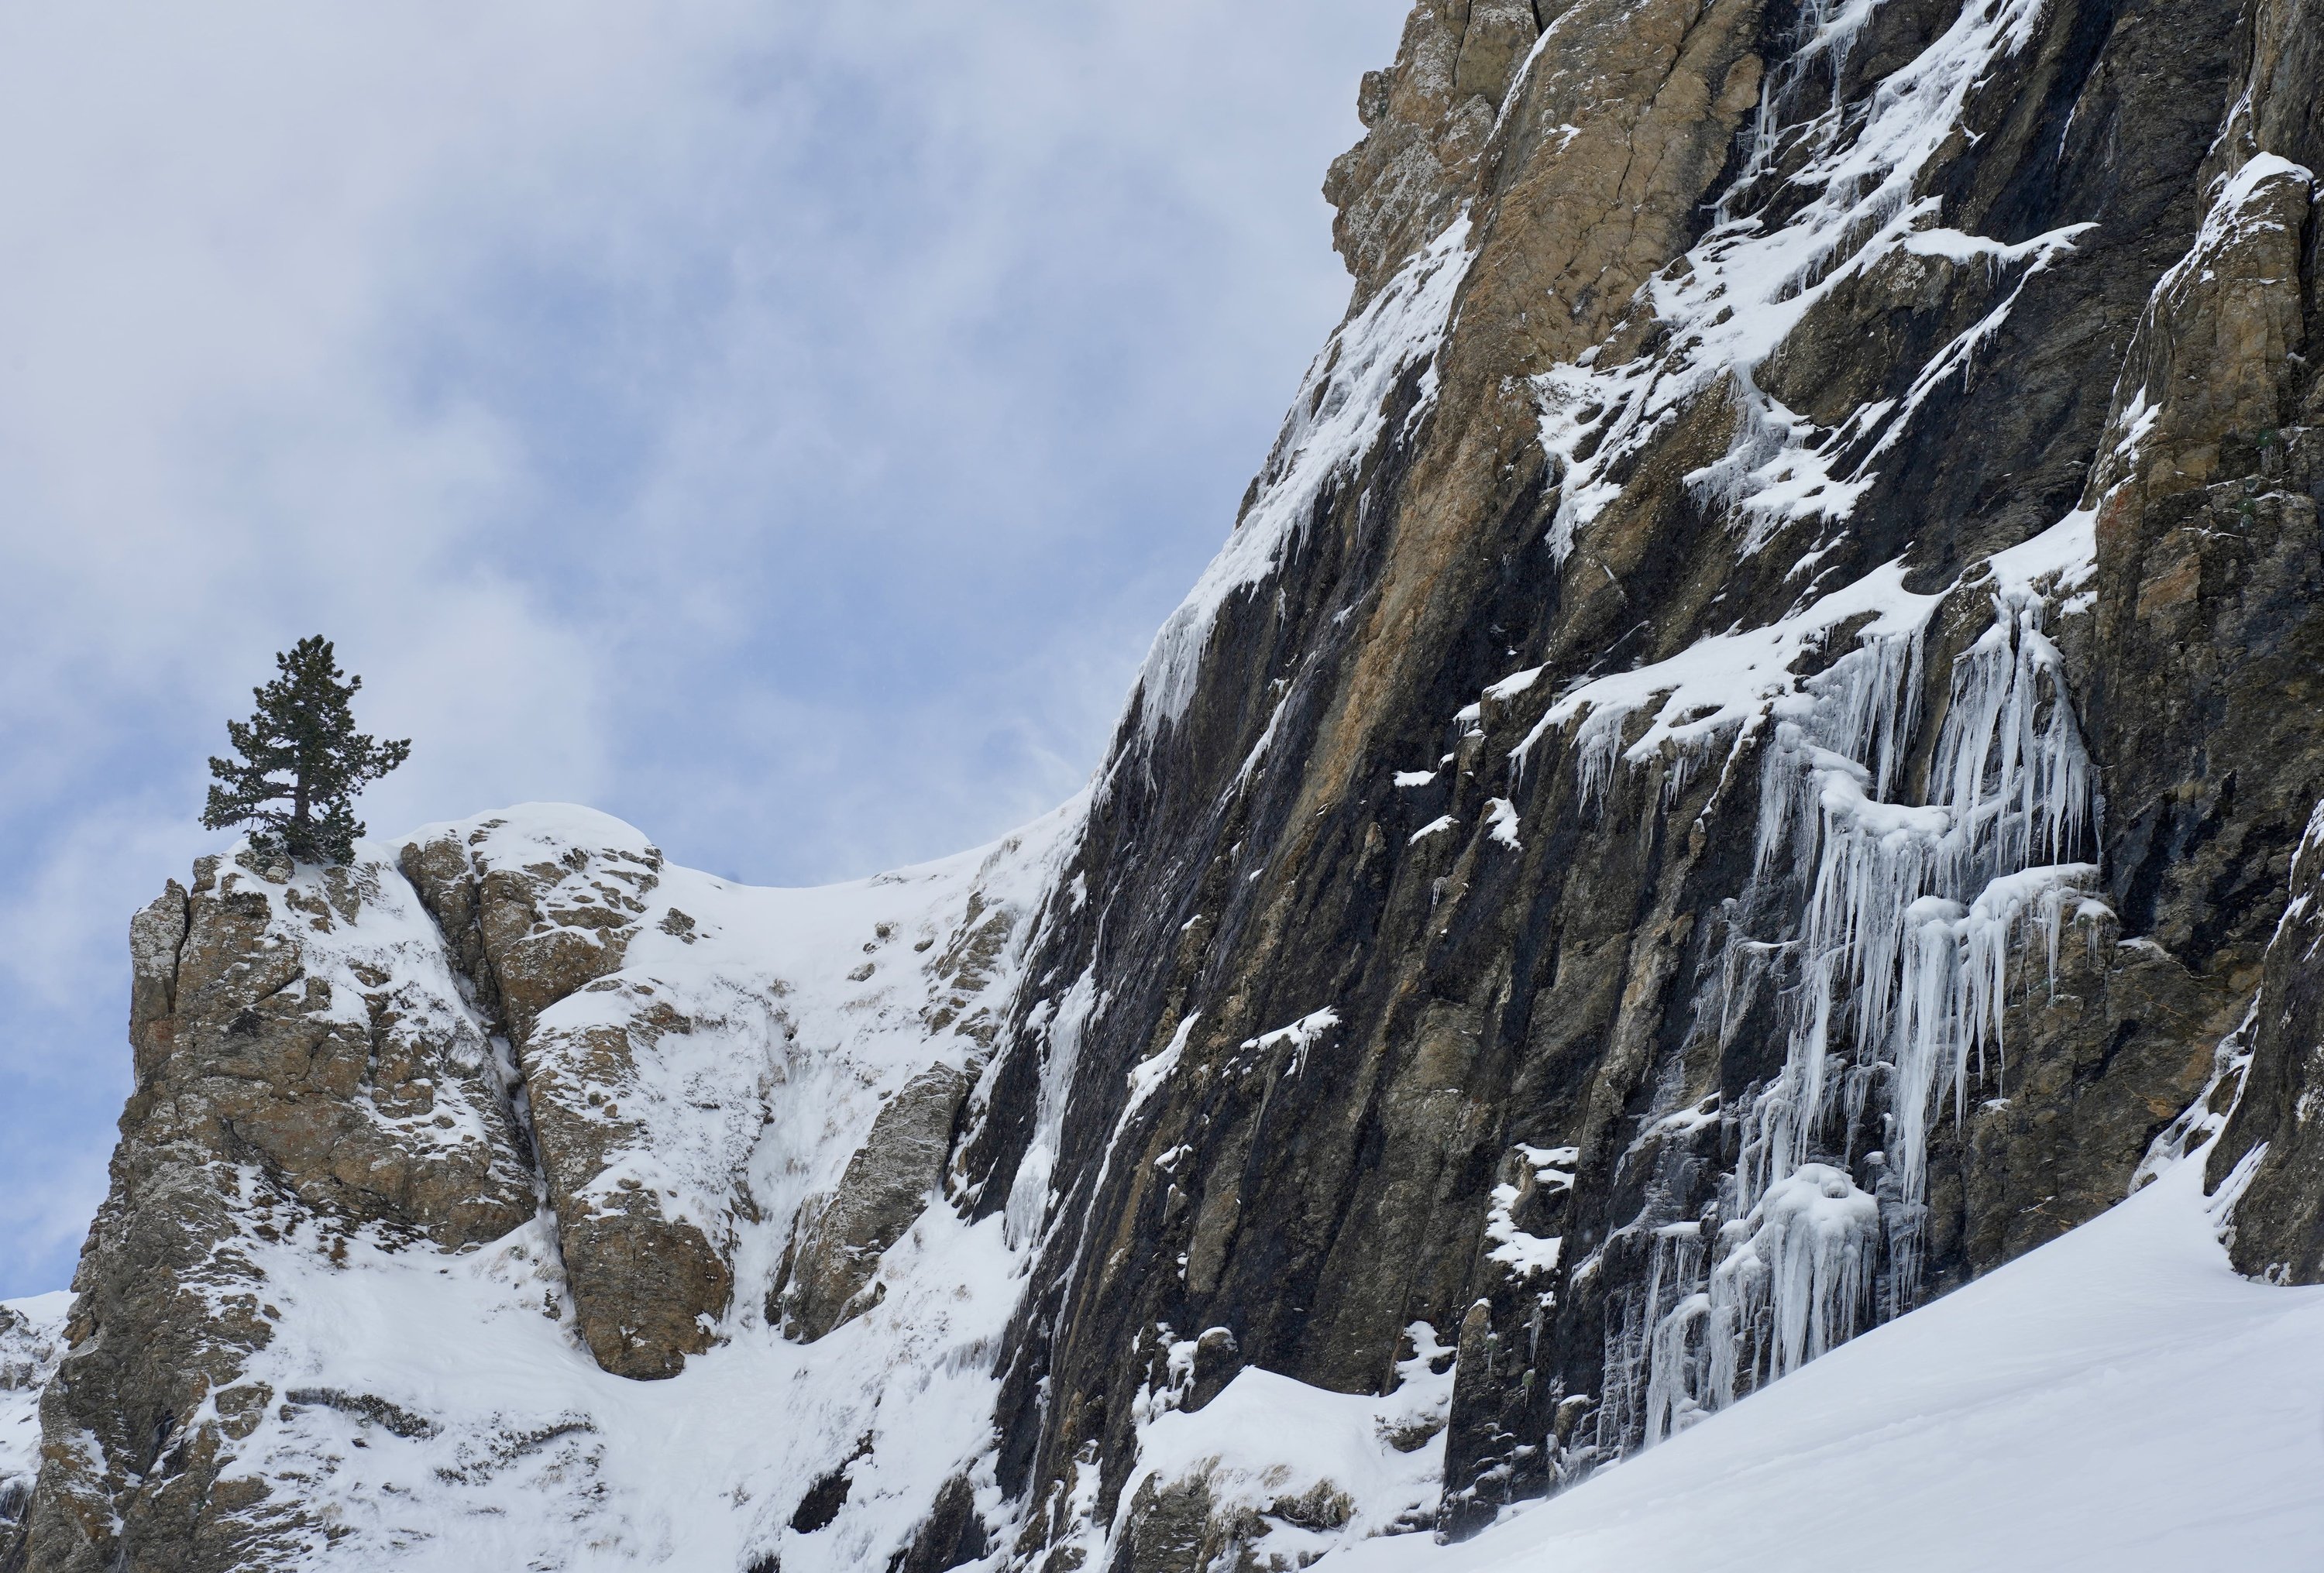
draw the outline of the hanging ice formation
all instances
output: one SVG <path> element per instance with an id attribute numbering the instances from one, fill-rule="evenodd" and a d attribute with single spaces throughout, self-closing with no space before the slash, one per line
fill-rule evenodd
<path id="1" fill-rule="evenodd" d="M 2057 649 L 2043 630 L 2043 599 L 2014 585 L 1996 596 L 1996 621 L 1956 662 L 1921 803 L 1894 801 L 1919 718 L 1922 630 L 1868 640 L 1775 707 L 1765 762 L 1751 911 L 1785 881 L 1806 897 L 1794 934 L 1777 943 L 1731 934 L 1719 1007 L 1722 1041 L 1733 1035 L 1770 966 L 1784 967 L 1784 1065 L 1738 1112 L 1742 1155 L 1703 1217 L 1655 1228 L 1647 1286 L 1610 1329 L 1600 1449 L 1653 1444 L 1916 1302 L 1924 1262 L 1929 1135 L 1934 1119 L 1965 1117 L 1969 1094 L 2004 1073 L 2003 1024 L 2012 966 L 2043 945 L 2053 978 L 2063 924 L 2105 915 L 2093 897 L 2096 796 Z"/>

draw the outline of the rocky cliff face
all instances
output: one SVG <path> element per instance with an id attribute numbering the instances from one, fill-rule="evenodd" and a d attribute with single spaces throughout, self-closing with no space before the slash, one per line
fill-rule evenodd
<path id="1" fill-rule="evenodd" d="M 672 866 L 635 830 L 587 810 L 534 805 L 421 833 L 330 871 L 208 859 L 132 924 L 136 1088 L 42 1402 L 38 1486 L 11 1503 L 8 1567 L 216 1570 L 321 1565 L 560 1566 L 575 1546 L 608 1558 L 742 1565 L 759 1516 L 785 1521 L 809 1481 L 881 1478 L 853 1449 L 893 1430 L 927 1450 L 895 1466 L 923 1512 L 951 1466 L 974 1455 L 990 1404 L 942 1403 L 947 1384 L 976 1387 L 1010 1305 L 1006 1254 L 981 1273 L 960 1254 L 997 1229 L 914 1228 L 936 1189 L 963 1088 L 987 1058 L 1062 815 L 987 852 L 825 892 L 757 892 Z M 816 1330 L 872 1323 L 813 1360 L 760 1315 L 778 1281 L 795 1286 Z M 692 1495 L 719 1504 L 707 1530 L 672 1515 Z M 747 1375 L 703 1356 L 750 1345 Z M 860 1534 L 819 1540 L 847 1567 Z"/>
<path id="2" fill-rule="evenodd" d="M 1354 1535 L 1455 1535 L 1688 1427 L 1846 1339 L 2076 1226 L 2204 1140 L 2249 1273 L 2324 1276 L 2311 934 L 2324 748 L 2310 692 L 2324 667 L 2317 194 L 2324 23 L 2310 0 L 1420 1 L 1394 65 L 1360 87 L 1366 136 L 1329 174 L 1355 290 L 1216 563 L 1160 634 L 1090 796 L 992 853 L 830 893 L 750 892 L 673 868 L 625 825 L 540 808 L 430 832 L 340 874 L 208 865 L 134 926 L 138 1083 L 44 1412 L 42 1466 L 13 1557 L 31 1568 L 472 1565 L 479 1534 L 538 1564 L 1167 1569 L 1293 1566 Z"/>
<path id="3" fill-rule="evenodd" d="M 1046 934 L 1032 971 L 1054 977 L 973 1150 L 992 1205 L 1042 1230 L 1047 1263 L 1009 1347 L 1000 1478 L 1033 1505 L 1021 1542 L 1100 1553 L 1169 1491 L 1147 1461 L 1155 1407 L 1194 1409 L 1178 1340 L 1223 1328 L 1240 1363 L 1340 1394 L 1387 1393 L 1423 1342 L 1458 1348 L 1437 1522 L 1452 1534 L 1686 1425 L 1844 1338 L 2053 1237 L 2119 1198 L 2251 1001 L 2324 760 L 2305 695 L 2319 667 L 2314 181 L 2315 17 L 2294 7 L 1866 4 L 1800 7 L 1646 4 L 1416 8 L 1396 68 L 1363 88 L 1369 138 L 1332 172 L 1359 306 L 1324 353 L 1221 562 L 1159 640 L 1100 786 L 1076 868 L 1093 899 Z M 2298 1096 L 2274 1093 L 2288 1126 L 2246 1206 L 2313 1220 L 2314 1166 L 2285 1153 Z"/>
<path id="4" fill-rule="evenodd" d="M 0 1535 L 20 1526 L 37 1477 L 40 1461 L 39 1399 L 53 1374 L 63 1349 L 63 1325 L 71 1296 L 56 1292 L 0 1306 Z"/>

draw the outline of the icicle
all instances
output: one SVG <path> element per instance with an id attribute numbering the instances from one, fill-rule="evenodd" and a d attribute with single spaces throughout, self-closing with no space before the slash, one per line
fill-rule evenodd
<path id="1" fill-rule="evenodd" d="M 2098 868 L 2075 859 L 2093 840 L 2094 785 L 2055 646 L 2043 631 L 2041 597 L 2021 591 L 1996 598 L 1993 627 L 1954 663 L 1924 804 L 1890 802 L 1916 722 L 1922 655 L 1918 630 L 1868 641 L 1777 706 L 1765 766 L 1754 881 L 1794 880 L 1807 898 L 1794 942 L 1798 986 L 1786 995 L 1785 1063 L 1743 1114 L 1739 1161 L 1721 1196 L 1724 1228 L 1675 1225 L 1657 1235 L 1648 1293 L 1618 1336 L 1627 1358 L 1646 1367 L 1639 1437 L 1648 1445 L 1914 1303 L 1923 1266 L 1929 1133 L 1945 1103 L 1962 1120 L 1969 1088 L 2002 1072 L 2012 969 L 2040 949 L 2054 980 L 2066 916 L 2085 912 Z M 1785 946 L 1738 935 L 1730 939 L 1723 988 L 1750 988 L 1759 959 Z M 1723 1000 L 1723 1035 L 1744 1006 Z M 1859 1163 L 1872 1180 L 1868 1191 L 1850 1173 Z"/>
<path id="2" fill-rule="evenodd" d="M 1690 1336 L 1711 1307 L 1708 1295 L 1692 1288 L 1702 1273 L 1702 1228 L 1699 1223 L 1668 1226 L 1656 1233 L 1643 1327 L 1647 1339 L 1645 1429 L 1649 1443 L 1674 1433 L 1711 1407 L 1703 1402 L 1692 1357 L 1698 1340 Z M 1660 1312 L 1660 1303 L 1675 1293 L 1678 1301 L 1666 1313 Z"/>

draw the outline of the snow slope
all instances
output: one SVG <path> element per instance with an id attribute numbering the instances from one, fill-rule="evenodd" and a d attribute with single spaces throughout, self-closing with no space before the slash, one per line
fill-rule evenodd
<path id="1" fill-rule="evenodd" d="M 246 1446 L 248 1460 L 268 1476 L 303 1486 L 327 1535 L 310 1549 L 316 1565 L 337 1568 L 738 1568 L 771 1551 L 799 1570 L 881 1566 L 952 1471 L 971 1462 L 987 1442 L 992 1398 L 990 1353 L 1019 1289 L 994 1219 L 972 1228 L 935 1206 L 888 1263 L 899 1288 L 880 1307 L 812 1347 L 748 1332 L 665 1382 L 638 1383 L 604 1373 L 539 1303 L 554 1248 L 542 1219 L 474 1255 L 423 1264 L 358 1247 L 338 1272 L 288 1248 L 265 1262 L 285 1330 L 254 1368 L 291 1400 Z M 804 1536 L 787 1527 L 807 1488 L 868 1441 L 837 1522 Z M 394 1406 L 385 1421 L 358 1406 L 367 1398 Z"/>
<path id="2" fill-rule="evenodd" d="M 1748 1573 L 1866 1563 L 1890 1570 L 2066 1569 L 2311 1573 L 2324 1563 L 2324 1288 L 2278 1289 L 2236 1277 L 2216 1237 L 2197 1158 L 2181 1163 L 2121 1206 L 1982 1280 L 1858 1338 L 1729 1409 L 1557 1497 L 1517 1510 L 1470 1543 L 1441 1548 L 1416 1535 L 1365 1542 L 1323 1559 L 1331 1573 L 1579 1573 L 1711 1569 Z"/>

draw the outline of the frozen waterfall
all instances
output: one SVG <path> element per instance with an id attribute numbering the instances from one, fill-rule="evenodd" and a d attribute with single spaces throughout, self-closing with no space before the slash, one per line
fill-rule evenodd
<path id="1" fill-rule="evenodd" d="M 1786 1052 L 1782 1070 L 1740 1108 L 1741 1157 L 1704 1218 L 1655 1229 L 1649 1292 L 1628 1310 L 1608 1348 L 1609 1388 L 1644 1382 L 1643 1403 L 1609 1404 L 1605 1424 L 1638 1425 L 1646 1446 L 1916 1302 L 1924 1269 L 1930 1132 L 1936 1118 L 1964 1118 L 1970 1094 L 2005 1074 L 2004 1027 L 2015 966 L 2022 992 L 2036 950 L 2054 980 L 2064 926 L 2107 915 L 2093 895 L 2097 796 L 2057 648 L 2043 630 L 2043 598 L 2014 585 L 1996 594 L 1992 626 L 1955 661 L 1921 801 L 1897 801 L 1918 725 L 1924 625 L 1871 638 L 1776 705 L 1765 759 L 1753 897 L 1769 896 L 1784 881 L 1806 896 L 1794 934 L 1773 938 L 1732 934 L 1719 1016 L 1723 1035 L 1738 1029 L 1754 969 L 1787 965 L 1791 985 L 1780 994 Z M 1740 911 L 1782 905 L 1747 898 Z"/>

